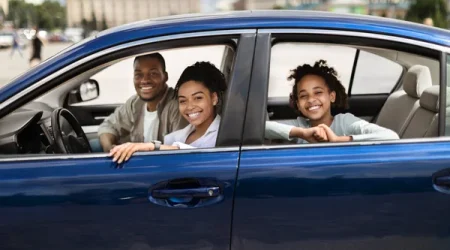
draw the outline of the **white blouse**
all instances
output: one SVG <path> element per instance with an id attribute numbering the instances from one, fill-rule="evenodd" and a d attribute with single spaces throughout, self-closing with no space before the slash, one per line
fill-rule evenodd
<path id="1" fill-rule="evenodd" d="M 178 130 L 166 135 L 164 138 L 164 145 L 170 145 L 177 146 L 181 149 L 200 148 L 211 148 L 215 147 L 221 118 L 220 115 L 216 115 L 215 119 L 210 125 L 204 135 L 203 135 L 195 141 L 189 144 L 185 143 L 188 137 L 195 129 L 194 125 L 188 124 L 184 129 Z"/>

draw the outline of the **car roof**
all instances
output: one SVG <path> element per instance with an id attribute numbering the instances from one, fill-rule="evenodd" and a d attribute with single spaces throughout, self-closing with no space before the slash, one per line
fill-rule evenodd
<path id="1" fill-rule="evenodd" d="M 450 46 L 450 31 L 443 29 L 406 21 L 390 18 L 356 14 L 348 14 L 319 11 L 285 10 L 252 10 L 248 11 L 238 11 L 204 14 L 194 14 L 178 15 L 156 18 L 137 22 L 115 27 L 99 33 L 96 37 L 120 38 L 131 40 L 147 37 L 151 34 L 157 36 L 181 33 L 186 32 L 195 32 L 216 30 L 239 29 L 247 29 L 256 28 L 261 29 L 284 28 L 334 29 L 338 30 L 359 31 L 405 37 L 446 46 Z"/>

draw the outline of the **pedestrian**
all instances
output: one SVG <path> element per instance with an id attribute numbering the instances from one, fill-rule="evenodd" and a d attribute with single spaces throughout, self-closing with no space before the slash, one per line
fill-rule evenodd
<path id="1" fill-rule="evenodd" d="M 428 17 L 429 18 L 425 18 L 423 21 L 423 24 L 430 26 L 434 26 L 434 23 L 432 18 Z"/>
<path id="2" fill-rule="evenodd" d="M 42 40 L 39 36 L 39 31 L 37 27 L 35 29 L 35 34 L 32 40 L 32 49 L 30 61 L 30 66 L 33 67 L 41 62 L 42 60 L 41 54 L 42 50 L 43 42 Z"/>
<path id="3" fill-rule="evenodd" d="M 19 41 L 19 37 L 16 30 L 15 32 L 14 30 L 13 35 L 13 43 L 11 53 L 10 55 L 11 59 L 14 53 L 16 49 L 22 58 L 23 58 L 23 54 L 22 54 L 20 45 Z"/>

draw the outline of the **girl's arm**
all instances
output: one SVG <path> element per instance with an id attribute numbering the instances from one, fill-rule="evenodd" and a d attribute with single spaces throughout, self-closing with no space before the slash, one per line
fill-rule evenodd
<path id="1" fill-rule="evenodd" d="M 346 114 L 346 118 L 344 120 L 344 126 L 346 129 L 346 135 L 351 135 L 353 141 L 359 141 L 380 140 L 390 140 L 399 139 L 398 134 L 391 130 L 358 118 L 351 114 Z"/>

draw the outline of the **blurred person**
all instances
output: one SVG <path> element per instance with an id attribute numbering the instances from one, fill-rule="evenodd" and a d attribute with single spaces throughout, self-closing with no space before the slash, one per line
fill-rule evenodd
<path id="1" fill-rule="evenodd" d="M 14 30 L 13 35 L 13 42 L 12 49 L 10 55 L 11 59 L 13 55 L 16 50 L 17 50 L 21 57 L 23 58 L 23 56 L 20 45 L 19 41 L 19 37 L 16 30 L 15 32 Z"/>
<path id="2" fill-rule="evenodd" d="M 42 40 L 39 35 L 39 30 L 36 26 L 35 28 L 35 33 L 33 37 L 31 42 L 32 46 L 31 56 L 30 61 L 30 66 L 33 67 L 40 63 L 42 60 L 42 55 L 41 57 L 42 49 L 42 48 L 44 44 Z"/>
<path id="3" fill-rule="evenodd" d="M 424 24 L 428 26 L 434 26 L 434 23 L 432 18 L 428 17 L 429 18 L 425 18 L 423 21 L 423 25 Z"/>

